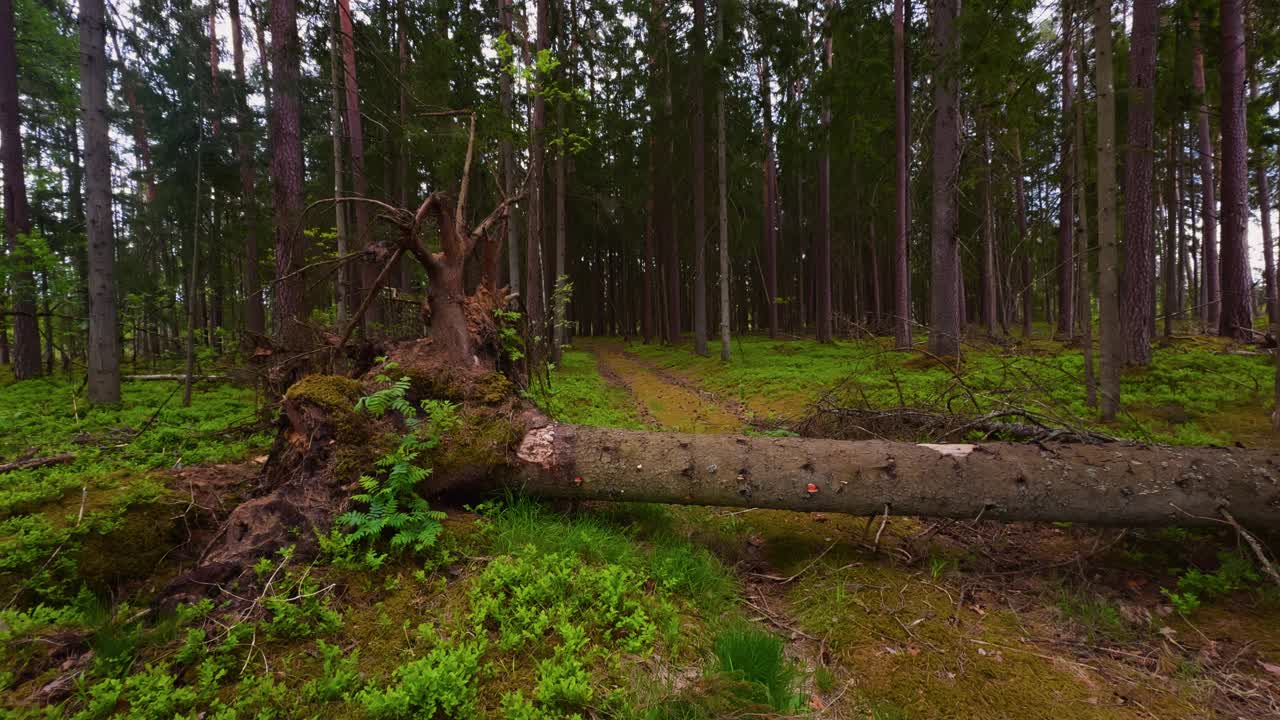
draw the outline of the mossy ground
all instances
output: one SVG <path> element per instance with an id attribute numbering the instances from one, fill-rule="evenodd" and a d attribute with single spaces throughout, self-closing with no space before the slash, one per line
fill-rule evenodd
<path id="1" fill-rule="evenodd" d="M 1237 550 L 1227 531 L 1103 531 L 1079 526 L 888 520 L 781 512 L 604 504 L 556 505 L 502 497 L 475 510 L 451 509 L 440 542 L 424 557 L 395 556 L 377 571 L 268 558 L 250 586 L 258 593 L 274 567 L 284 568 L 257 612 L 236 631 L 225 627 L 244 607 L 176 618 L 144 605 L 166 577 L 168 559 L 147 554 L 182 544 L 169 520 L 191 501 L 164 471 L 182 457 L 208 464 L 259 454 L 271 438 L 215 432 L 253 415 L 251 392 L 205 385 L 190 411 L 166 406 L 149 432 L 113 452 L 97 449 L 73 466 L 0 477 L 0 561 L 28 574 L 48 562 L 44 573 L 0 620 L 0 717 L 334 717 L 385 717 L 387 698 L 450 698 L 433 711 L 438 717 L 702 718 L 807 716 L 849 718 L 1251 718 L 1277 702 L 1276 686 L 1261 663 L 1280 664 L 1280 597 L 1260 583 L 1209 599 L 1187 617 L 1171 611 L 1160 588 L 1175 589 L 1186 567 L 1215 570 L 1218 552 Z M 852 376 L 871 404 L 935 403 L 953 378 L 935 361 L 888 352 L 880 343 L 816 344 L 744 338 L 728 366 L 679 350 L 586 341 L 567 353 L 548 386 L 536 386 L 532 398 L 561 420 L 618 427 L 723 432 L 746 430 L 740 405 L 762 419 L 799 416 L 818 393 Z M 1217 356 L 1217 345 L 1178 343 L 1158 351 L 1156 369 L 1125 378 L 1143 432 L 1185 442 L 1265 437 L 1248 419 L 1267 415 L 1271 368 L 1252 356 Z M 25 383 L 3 388 L 10 429 L 41 413 L 40 430 L 19 447 L 4 433 L 5 450 L 79 448 L 78 431 L 108 443 L 143 422 L 170 387 L 128 384 L 123 408 L 67 414 L 54 406 L 75 389 L 59 382 L 29 390 Z M 716 638 L 743 623 L 783 638 L 801 708 L 774 708 L 716 665 Z M 1023 388 L 1046 384 L 1041 401 L 1065 401 L 1074 390 L 1048 380 L 1072 372 L 1071 350 L 1041 340 L 1012 350 L 988 348 L 969 357 L 966 376 L 981 404 L 1001 382 Z M 77 684 L 47 709 L 29 702 L 33 692 L 67 675 Z M 136 560 L 155 569 L 149 582 L 122 582 L 111 573 L 147 571 L 110 561 L 137 545 Z M 326 382 L 309 390 L 341 412 L 360 390 Z M 621 632 L 598 600 L 606 595 L 637 618 Z M 546 612 L 547 625 L 523 641 L 510 633 L 542 625 L 537 615 L 496 615 L 523 607 Z M 96 650 L 83 667 L 54 643 Z M 507 434 L 496 424 L 482 435 L 481 451 Z M 571 659 L 557 648 L 574 647 L 578 630 L 586 641 Z M 87 547 L 115 547 L 82 565 Z M 531 593 L 542 584 L 530 606 L 511 590 Z M 469 454 L 475 443 L 448 443 Z M 473 664 L 466 653 L 484 642 Z"/>

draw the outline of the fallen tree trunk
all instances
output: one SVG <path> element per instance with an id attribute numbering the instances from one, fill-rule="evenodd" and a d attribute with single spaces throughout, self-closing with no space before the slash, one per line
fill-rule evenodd
<path id="1" fill-rule="evenodd" d="M 187 374 L 147 374 L 145 375 L 127 375 L 121 377 L 126 381 L 186 381 Z M 227 377 L 220 375 L 194 375 L 192 381 L 218 381 L 225 380 Z"/>
<path id="2" fill-rule="evenodd" d="M 786 509 L 870 515 L 888 511 L 898 515 L 1040 521 L 1064 521 L 1117 526 L 1195 525 L 1222 523 L 1220 509 L 1227 508 L 1241 523 L 1259 529 L 1280 529 L 1280 452 L 1217 448 L 1190 449 L 1133 445 L 1020 444 L 934 445 L 892 442 L 725 436 L 646 432 L 552 424 L 527 432 L 517 449 L 514 482 L 526 494 L 546 497 Z"/>

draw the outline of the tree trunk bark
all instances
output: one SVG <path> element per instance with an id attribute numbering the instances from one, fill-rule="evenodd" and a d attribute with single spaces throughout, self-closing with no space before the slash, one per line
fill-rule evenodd
<path id="1" fill-rule="evenodd" d="M 1271 203 L 1267 164 L 1263 159 L 1268 157 L 1264 146 L 1258 154 L 1259 160 L 1255 172 L 1260 219 L 1262 231 L 1264 266 L 1264 288 L 1268 323 L 1273 326 L 1280 322 L 1280 306 L 1277 301 L 1276 273 L 1271 216 Z M 1255 103 L 1259 100 L 1256 78 L 1250 77 L 1250 101 Z"/>
<path id="2" fill-rule="evenodd" d="M 1158 22 L 1156 0 L 1134 0 L 1129 65 L 1128 141 L 1126 162 L 1124 267 L 1121 283 L 1124 292 L 1121 313 L 1124 363 L 1131 366 L 1148 366 L 1152 359 L 1151 330 L 1154 325 L 1154 309 L 1151 301 L 1154 291 L 1154 201 L 1153 190 L 1155 83 Z"/>
<path id="3" fill-rule="evenodd" d="M 989 130 L 984 127 L 981 134 L 983 171 L 982 179 L 983 227 L 982 309 L 983 321 L 988 337 L 995 337 L 997 333 L 997 271 L 993 205 L 991 145 Z"/>
<path id="4" fill-rule="evenodd" d="M 332 32 L 330 39 L 330 86 L 331 96 L 330 119 L 333 153 L 334 198 L 345 197 L 345 170 L 344 123 L 342 115 L 342 85 L 339 72 L 340 62 L 339 38 L 337 32 Z M 350 266 L 343 264 L 337 267 L 336 316 L 339 326 L 345 327 L 348 318 L 359 302 L 350 280 Z M 335 222 L 336 250 L 338 257 L 345 257 L 350 251 L 348 221 L 349 203 L 335 202 Z"/>
<path id="5" fill-rule="evenodd" d="M 546 102 L 544 93 L 538 91 L 533 100 L 533 111 L 530 132 L 529 168 L 528 229 L 526 243 L 525 305 L 529 334 L 533 339 L 533 345 L 529 349 L 533 362 L 543 357 L 541 346 L 545 342 L 546 324 L 542 255 L 545 176 L 545 148 Z M 537 0 L 536 37 L 536 48 L 539 54 L 549 48 L 549 4 L 547 0 Z M 540 86 L 548 80 L 540 76 L 536 80 Z"/>
<path id="6" fill-rule="evenodd" d="M 908 130 L 910 107 L 909 87 L 906 72 L 905 0 L 894 0 L 894 67 L 895 89 L 895 171 L 896 175 L 895 196 L 895 211 L 894 279 L 895 349 L 910 350 L 913 344 L 911 321 L 911 296 L 909 254 L 909 199 Z"/>
<path id="7" fill-rule="evenodd" d="M 1071 148 L 1070 116 L 1074 96 L 1072 63 L 1073 58 L 1071 24 L 1072 16 L 1070 0 L 1062 0 L 1062 97 L 1063 131 L 1061 142 L 1061 175 L 1059 215 L 1059 235 L 1057 256 L 1058 268 L 1058 303 L 1059 309 L 1056 335 L 1061 338 L 1071 338 L 1074 332 L 1073 246 L 1074 211 L 1073 202 L 1075 181 Z"/>
<path id="8" fill-rule="evenodd" d="M 90 402 L 98 404 L 114 404 L 120 401 L 119 339 L 115 293 L 115 260 L 111 202 L 111 159 L 107 97 L 107 66 L 105 52 L 105 8 L 103 0 L 80 0 L 80 41 L 81 106 L 84 138 L 89 314 L 89 331 L 87 395 Z"/>
<path id="9" fill-rule="evenodd" d="M 1022 304 L 1022 336 L 1029 339 L 1033 333 L 1032 325 L 1033 319 L 1033 290 L 1034 282 L 1031 261 L 1031 247 L 1028 226 L 1026 198 L 1023 173 L 1022 147 L 1020 130 L 1015 126 L 1013 130 L 1014 138 L 1016 223 L 1018 234 L 1018 253 L 1021 257 L 1021 281 L 1023 285 L 1020 295 Z"/>
<path id="10" fill-rule="evenodd" d="M 1120 367 L 1122 360 L 1122 345 L 1118 285 L 1118 253 L 1116 243 L 1116 185 L 1115 108 L 1111 5 L 1110 0 L 1095 0 L 1093 15 L 1096 53 L 1096 85 L 1098 118 L 1097 141 L 1097 165 L 1100 333 L 1101 357 L 1101 415 L 1104 421 L 1112 421 L 1120 407 Z"/>
<path id="11" fill-rule="evenodd" d="M 1165 188 L 1166 224 L 1164 248 L 1162 260 L 1164 285 L 1163 332 L 1166 338 L 1173 336 L 1173 322 L 1178 312 L 1178 284 L 1179 274 L 1178 251 L 1178 236 L 1179 208 L 1181 201 L 1177 179 L 1177 168 L 1175 147 L 1177 138 L 1172 124 L 1168 131 L 1166 142 L 1166 161 Z"/>
<path id="12" fill-rule="evenodd" d="M 956 232 L 956 182 L 958 177 L 960 128 L 958 107 L 959 73 L 957 33 L 955 27 L 959 13 L 958 0 L 936 0 L 933 24 L 933 45 L 938 64 L 934 80 L 935 99 L 933 181 L 932 268 L 929 351 L 937 356 L 958 356 L 960 351 L 960 336 L 962 324 L 961 297 L 961 279 Z"/>
<path id="13" fill-rule="evenodd" d="M 346 126 L 353 195 L 362 199 L 369 196 L 368 183 L 365 164 L 364 141 L 354 44 L 353 25 L 349 0 L 337 0 L 337 6 L 345 96 Z M 370 227 L 370 204 L 357 201 L 354 205 L 354 248 L 364 249 L 371 242 Z M 375 262 L 359 262 L 359 279 L 356 295 L 361 298 L 367 293 L 372 292 L 372 284 L 380 269 Z M 362 323 L 381 323 L 381 306 L 375 302 L 370 304 Z"/>
<path id="14" fill-rule="evenodd" d="M 777 276 L 778 222 L 777 173 L 773 140 L 771 76 L 767 57 L 762 57 L 760 63 L 760 82 L 763 113 L 763 140 L 765 147 L 765 156 L 763 165 L 765 201 L 764 214 L 764 292 L 769 338 L 776 338 L 778 330 Z"/>
<path id="15" fill-rule="evenodd" d="M 303 230 L 303 163 L 299 85 L 301 48 L 297 28 L 297 0 L 271 0 L 271 40 L 270 51 L 272 91 L 270 122 L 275 229 L 276 283 L 274 308 L 276 338 L 283 347 L 292 350 L 306 348 L 310 334 L 305 324 L 307 313 L 305 292 Z"/>
<path id="16" fill-rule="evenodd" d="M 265 320 L 263 291 L 259 277 L 257 224 L 258 212 L 255 193 L 256 179 L 256 169 L 254 161 L 253 121 L 245 95 L 247 91 L 239 0 L 228 0 L 232 35 L 234 70 L 238 91 L 236 99 L 238 134 L 238 153 L 241 191 L 240 196 L 241 219 L 245 235 L 244 288 L 246 299 L 246 327 L 249 332 L 261 335 L 265 333 Z"/>
<path id="17" fill-rule="evenodd" d="M 3 179 L 5 234 L 11 262 L 14 268 L 8 290 L 12 299 L 14 338 L 11 360 L 15 380 L 23 380 L 39 376 L 41 372 L 40 342 L 35 303 L 36 291 L 31 252 L 19 235 L 29 235 L 32 229 L 25 183 L 25 174 L 19 110 L 18 73 L 15 15 L 12 0 L 0 0 L 0 149 L 0 159 L 3 163 Z"/>
<path id="18" fill-rule="evenodd" d="M 648 432 L 554 424 L 529 431 L 520 442 L 512 485 L 531 495 L 564 498 L 763 508 L 870 515 L 885 513 L 952 518 L 1074 522 L 1121 526 L 1195 525 L 1216 523 L 1220 508 L 1228 507 L 1239 521 L 1259 529 L 1280 528 L 1280 455 L 1268 450 L 1190 449 L 1121 445 L 1037 445 L 1033 444 L 927 445 L 881 441 L 849 441 Z"/>
<path id="19" fill-rule="evenodd" d="M 1203 298 L 1201 302 L 1200 316 L 1205 327 L 1216 329 L 1219 323 L 1220 279 L 1217 240 L 1217 209 L 1213 149 L 1209 111 L 1207 103 L 1203 45 L 1199 14 L 1193 14 L 1191 22 L 1193 45 L 1192 63 L 1194 92 L 1199 100 L 1197 123 L 1201 177 L 1202 211 L 1201 285 Z"/>
<path id="20" fill-rule="evenodd" d="M 728 214 L 728 181 L 724 81 L 723 77 L 717 77 L 717 149 L 719 212 L 718 217 L 719 243 L 718 248 L 719 262 L 720 316 L 720 359 L 726 363 L 731 358 L 731 347 L 730 324 L 732 314 L 730 300 L 730 280 Z M 724 30 L 724 10 L 720 6 L 717 10 L 717 45 L 723 42 Z"/>
<path id="21" fill-rule="evenodd" d="M 1243 0 L 1221 0 L 1221 17 L 1222 167 L 1221 244 L 1221 298 L 1219 334 L 1243 342 L 1251 339 L 1252 319 L 1252 285 L 1248 261 L 1247 230 L 1249 221 L 1245 79 L 1247 65 L 1245 43 Z"/>
<path id="22" fill-rule="evenodd" d="M 516 193 L 516 166 L 514 146 L 511 135 L 515 130 L 515 106 L 511 75 L 504 71 L 499 74 L 499 93 L 504 125 L 508 132 L 503 134 L 500 144 L 503 177 L 504 193 L 509 197 Z M 512 293 L 521 294 L 521 253 L 519 233 L 519 223 L 513 218 L 506 223 L 509 287 Z M 512 0 L 499 0 L 500 24 L 501 31 L 506 33 L 510 42 L 516 42 L 511 38 L 512 30 Z M 402 67 L 407 68 L 407 48 L 402 35 Z M 402 206 L 408 206 L 406 201 Z"/>
<path id="23" fill-rule="evenodd" d="M 708 354 L 707 344 L 706 231 L 705 187 L 706 183 L 705 102 L 706 14 L 705 0 L 694 0 L 693 52 L 691 93 L 692 109 L 693 176 L 692 181 L 694 264 L 693 311 L 694 349 L 698 355 L 704 356 Z"/>

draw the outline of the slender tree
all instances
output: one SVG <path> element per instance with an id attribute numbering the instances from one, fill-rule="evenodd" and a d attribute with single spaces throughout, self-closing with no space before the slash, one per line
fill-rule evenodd
<path id="1" fill-rule="evenodd" d="M 933 26 L 933 42 L 937 65 L 934 78 L 935 104 L 933 159 L 933 199 L 931 317 L 929 348 L 934 355 L 950 356 L 959 355 L 962 312 L 960 308 L 961 286 L 958 241 L 956 234 L 956 184 L 959 170 L 960 132 L 958 101 L 958 38 L 956 27 L 959 14 L 959 0 L 936 0 Z"/>
<path id="2" fill-rule="evenodd" d="M 1015 125 L 1013 132 L 1015 171 L 1015 219 L 1018 236 L 1018 244 L 1021 266 L 1020 281 L 1022 285 L 1021 295 L 1022 311 L 1022 336 L 1029 339 L 1033 333 L 1032 325 L 1033 319 L 1033 276 L 1031 262 L 1032 251 L 1028 225 L 1021 133 L 1019 128 Z"/>
<path id="3" fill-rule="evenodd" d="M 730 287 L 731 280 L 728 245 L 729 240 L 728 223 L 728 180 L 724 80 L 724 74 L 721 70 L 717 79 L 717 150 L 719 211 L 718 218 L 719 240 L 718 250 L 719 258 L 720 314 L 720 359 L 726 362 L 731 358 L 730 318 L 731 320 Z M 717 10 L 717 47 L 724 41 L 724 9 L 722 4 Z"/>
<path id="4" fill-rule="evenodd" d="M 512 77 L 506 71 L 499 75 L 499 97 L 503 114 L 504 130 L 500 141 L 504 192 L 508 197 L 516 193 L 516 164 L 513 138 L 515 115 L 515 108 Z M 510 218 L 506 224 L 508 263 L 508 275 L 511 291 L 519 295 L 521 288 L 521 254 L 519 232 L 519 223 Z M 513 29 L 512 16 L 512 0 L 499 0 L 500 30 L 510 38 Z M 401 53 L 402 68 L 407 69 L 408 53 L 402 30 Z"/>
<path id="5" fill-rule="evenodd" d="M 818 173 L 818 202 L 819 226 L 815 244 L 814 262 L 817 287 L 816 334 L 818 342 L 829 342 L 833 340 L 832 294 L 831 277 L 832 227 L 830 203 L 830 179 L 831 149 L 830 145 L 831 101 L 829 95 L 822 99 L 820 150 Z M 831 73 L 833 69 L 833 33 L 835 0 L 828 0 L 824 39 L 824 61 L 827 72 Z"/>
<path id="6" fill-rule="evenodd" d="M 283 347 L 293 350 L 304 348 L 310 338 L 305 322 L 307 314 L 304 271 L 303 218 L 303 162 L 299 87 L 301 51 L 297 27 L 297 0 L 272 0 L 270 7 L 271 45 L 270 52 L 272 93 L 270 122 L 271 170 L 273 184 L 276 279 L 274 294 L 275 335 Z"/>
<path id="7" fill-rule="evenodd" d="M 115 291 L 115 253 L 112 222 L 110 148 L 107 96 L 107 71 L 105 49 L 105 13 L 103 0 L 81 0 L 79 21 L 80 39 L 81 110 L 84 132 L 84 145 L 89 313 L 89 330 L 87 396 L 91 403 L 114 404 L 120 401 L 119 343 Z"/>
<path id="8" fill-rule="evenodd" d="M 535 338 L 533 350 L 537 359 L 539 351 L 538 345 L 544 340 L 546 329 L 542 255 L 545 178 L 545 148 L 546 104 L 545 94 L 540 90 L 534 95 L 529 156 L 529 195 L 528 228 L 526 244 L 525 307 L 530 334 Z M 549 48 L 549 0 L 537 0 L 536 43 L 539 56 Z M 546 83 L 546 78 L 539 76 L 538 84 Z"/>
<path id="9" fill-rule="evenodd" d="M 1073 60 L 1071 23 L 1072 19 L 1071 4 L 1069 0 L 1063 0 L 1061 9 L 1062 21 L 1062 58 L 1061 62 L 1062 110 L 1061 162 L 1060 169 L 1059 237 L 1057 254 L 1058 294 L 1057 336 L 1064 338 L 1070 337 L 1074 331 L 1073 242 L 1074 216 L 1073 198 L 1075 182 L 1071 146 L 1071 132 L 1069 119 L 1074 95 L 1072 64 Z"/>
<path id="10" fill-rule="evenodd" d="M 354 45 L 354 32 L 349 0 L 337 0 L 337 9 L 345 98 L 347 143 L 353 195 L 364 199 L 369 196 L 365 158 L 363 124 Z M 354 205 L 354 248 L 364 249 L 371 240 L 370 216 L 371 204 L 357 201 Z M 364 294 L 372 292 L 374 281 L 379 272 L 379 264 L 372 262 L 359 262 L 358 295 L 363 299 Z M 375 324 L 381 320 L 379 304 L 374 303 L 369 306 L 363 319 Z"/>
<path id="11" fill-rule="evenodd" d="M 1264 265 L 1264 288 L 1268 321 L 1271 326 L 1280 323 L 1280 309 L 1277 302 L 1276 270 L 1271 219 L 1271 203 L 1269 181 L 1267 174 L 1266 148 L 1259 148 L 1255 171 L 1255 179 L 1262 233 Z M 1258 100 L 1257 79 L 1251 76 L 1249 89 L 1250 93 L 1250 102 L 1256 104 Z"/>
<path id="12" fill-rule="evenodd" d="M 1209 110 L 1207 102 L 1203 44 L 1200 29 L 1200 20 L 1198 14 L 1192 16 L 1191 22 L 1193 43 L 1192 54 L 1193 87 L 1199 102 L 1197 124 L 1202 206 L 1201 281 L 1204 295 L 1200 315 L 1203 324 L 1207 327 L 1216 328 L 1219 322 L 1220 300 L 1220 278 L 1218 258 L 1217 231 L 1218 214 L 1216 198 L 1214 160 Z"/>
<path id="13" fill-rule="evenodd" d="M 330 119 L 333 161 L 334 197 L 341 198 L 346 196 L 345 175 L 345 130 L 342 110 L 343 86 L 340 70 L 341 65 L 339 33 L 333 31 L 330 35 Z M 360 301 L 350 280 L 350 265 L 342 264 L 336 269 L 337 275 L 336 316 L 340 325 L 345 326 L 349 315 L 356 310 Z M 338 257 L 345 257 L 350 251 L 350 237 L 348 225 L 349 204 L 344 202 L 334 202 L 336 244 Z"/>
<path id="14" fill-rule="evenodd" d="M 894 279 L 895 347 L 900 350 L 910 350 L 912 345 L 911 306 L 911 282 L 909 258 L 909 168 L 908 164 L 910 96 L 906 72 L 905 0 L 894 0 L 893 30 L 894 34 L 895 126 L 895 171 L 896 175 L 895 196 L 895 213 L 896 227 L 894 253 Z"/>
<path id="15" fill-rule="evenodd" d="M 40 341 L 36 315 L 34 274 L 30 267 L 31 254 L 21 237 L 30 234 L 32 229 L 26 189 L 18 90 L 18 61 L 16 49 L 16 26 L 12 0 L 0 0 L 0 160 L 3 164 L 3 178 L 5 233 L 8 249 L 17 269 L 10 279 L 14 333 L 11 361 L 14 377 L 19 380 L 35 377 L 41 374 Z"/>
<path id="16" fill-rule="evenodd" d="M 690 89 L 692 113 L 690 118 L 693 150 L 693 173 L 692 182 L 694 263 L 693 292 L 693 323 L 695 352 L 700 355 L 707 356 L 706 239 L 706 208 L 705 196 L 706 174 L 705 119 L 705 94 L 704 81 L 706 58 L 706 13 L 705 0 L 693 0 L 694 19 L 691 42 L 693 50 L 691 62 L 691 85 Z"/>
<path id="17" fill-rule="evenodd" d="M 245 255 L 243 262 L 246 328 L 250 333 L 265 334 L 265 318 L 263 296 L 258 267 L 258 238 L 257 234 L 258 208 L 256 196 L 256 165 L 254 161 L 254 130 L 252 117 L 247 100 L 247 84 L 244 59 L 242 27 L 239 0 L 229 0 L 228 6 L 232 37 L 234 72 L 237 89 L 235 100 L 238 126 L 237 147 L 240 178 L 240 213 L 243 226 Z"/>
<path id="18" fill-rule="evenodd" d="M 983 247 L 982 290 L 983 296 L 982 309 L 983 323 L 990 338 L 997 335 L 997 270 L 993 202 L 993 191 L 991 147 L 992 141 L 989 132 L 989 123 L 980 130 L 980 141 L 982 145 L 982 161 L 983 165 L 981 182 L 983 210 Z"/>
<path id="19" fill-rule="evenodd" d="M 1074 106 L 1074 137 L 1073 150 L 1076 176 L 1083 180 L 1074 188 L 1077 199 L 1076 253 L 1078 258 L 1080 287 L 1076 297 L 1078 318 L 1082 332 L 1081 339 L 1086 406 L 1097 407 L 1097 383 L 1095 375 L 1092 306 L 1092 273 L 1090 268 L 1088 195 L 1084 179 L 1088 177 L 1088 163 L 1085 150 L 1085 125 L 1084 100 L 1086 85 L 1084 28 L 1080 28 L 1077 38 L 1076 50 L 1077 54 L 1076 74 L 1078 94 Z"/>
<path id="20" fill-rule="evenodd" d="M 1122 360 L 1122 345 L 1118 287 L 1118 252 L 1116 244 L 1116 185 L 1115 108 L 1111 0 L 1095 0 L 1093 15 L 1095 38 L 1095 77 L 1098 122 L 1097 135 L 1097 168 L 1101 377 L 1101 415 L 1104 421 L 1114 420 L 1120 404 L 1120 367 Z"/>
<path id="21" fill-rule="evenodd" d="M 1221 302 L 1219 334 L 1241 341 L 1250 340 L 1252 325 L 1252 285 L 1248 263 L 1247 230 L 1249 220 L 1246 111 L 1245 85 L 1247 68 L 1244 27 L 1244 0 L 1222 0 L 1221 7 L 1222 177 L 1221 238 Z"/>
<path id="22" fill-rule="evenodd" d="M 1158 27 L 1156 0 L 1133 0 L 1129 67 L 1129 98 L 1125 196 L 1125 257 L 1121 286 L 1123 290 L 1121 313 L 1124 362 L 1129 365 L 1143 366 L 1151 364 L 1151 336 L 1154 320 L 1155 265 L 1153 177 L 1156 50 Z"/>

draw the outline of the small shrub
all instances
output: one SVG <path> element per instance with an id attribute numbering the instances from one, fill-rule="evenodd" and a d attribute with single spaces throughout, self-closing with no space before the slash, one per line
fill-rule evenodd
<path id="1" fill-rule="evenodd" d="M 374 720 L 408 720 L 420 718 L 458 718 L 467 720 L 476 717 L 476 686 L 475 677 L 480 667 L 480 658 L 487 646 L 483 641 L 437 646 L 425 657 L 403 665 L 394 673 L 394 684 L 384 689 L 366 688 L 358 693 L 357 698 Z"/>

